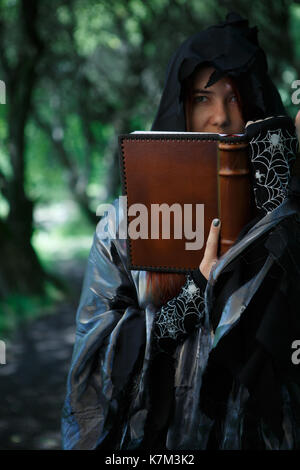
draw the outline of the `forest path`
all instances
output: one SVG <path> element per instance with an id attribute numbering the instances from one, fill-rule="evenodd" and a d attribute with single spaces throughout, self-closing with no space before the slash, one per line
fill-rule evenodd
<path id="1" fill-rule="evenodd" d="M 1 392 L 0 413 L 0 449 L 7 450 L 27 449 L 31 450 L 44 449 L 61 449 L 60 421 L 63 402 L 65 395 L 67 374 L 69 369 L 74 341 L 75 329 L 75 317 L 81 290 L 85 263 L 69 262 L 59 266 L 59 270 L 72 288 L 71 298 L 59 303 L 54 313 L 46 314 L 34 320 L 29 321 L 21 325 L 6 344 L 6 364 L 0 364 L 0 388 Z"/>

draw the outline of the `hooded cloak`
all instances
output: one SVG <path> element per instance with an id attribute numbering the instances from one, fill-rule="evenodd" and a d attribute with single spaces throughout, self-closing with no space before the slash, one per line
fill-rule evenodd
<path id="1" fill-rule="evenodd" d="M 103 239 L 99 222 L 89 257 L 77 316 L 76 339 L 68 377 L 66 395 L 62 416 L 62 439 L 64 449 L 250 449 L 285 449 L 300 448 L 300 381 L 297 366 L 291 360 L 293 340 L 300 339 L 300 318 L 297 306 L 300 277 L 300 179 L 296 163 L 283 199 L 271 209 L 260 196 L 260 206 L 268 209 L 243 230 L 234 246 L 216 264 L 204 289 L 204 310 L 201 325 L 193 326 L 181 342 L 161 350 L 152 347 L 158 312 L 147 295 L 147 273 L 143 271 L 128 271 L 126 260 L 126 243 L 110 230 L 112 225 L 108 214 L 108 238 Z M 268 75 L 265 55 L 257 42 L 257 28 L 248 28 L 248 21 L 231 12 L 225 21 L 193 36 L 183 43 L 169 63 L 164 90 L 152 130 L 185 131 L 185 122 L 182 84 L 197 66 L 205 63 L 215 68 L 207 87 L 227 74 L 236 80 L 249 119 L 263 119 L 275 115 L 286 116 L 279 94 Z M 115 206 L 119 220 L 124 218 L 121 207 Z M 200 286 L 202 280 L 193 273 L 194 281 Z"/>
<path id="2" fill-rule="evenodd" d="M 178 49 L 172 57 L 168 65 L 164 89 L 157 114 L 152 127 L 152 131 L 186 131 L 182 85 L 184 79 L 191 75 L 197 66 L 202 65 L 213 66 L 215 69 L 205 87 L 212 85 L 221 78 L 226 75 L 235 79 L 241 95 L 242 101 L 246 107 L 246 120 L 254 120 L 276 115 L 287 115 L 278 92 L 268 74 L 268 68 L 265 54 L 258 43 L 257 35 L 258 31 L 257 27 L 249 28 L 247 20 L 232 12 L 227 15 L 226 20 L 194 35 L 185 41 Z"/>

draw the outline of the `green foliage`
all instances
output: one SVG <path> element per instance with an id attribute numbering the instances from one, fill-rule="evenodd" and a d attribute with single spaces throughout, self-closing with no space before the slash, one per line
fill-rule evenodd
<path id="1" fill-rule="evenodd" d="M 26 135 L 28 144 L 26 151 L 26 191 L 30 198 L 41 202 L 45 201 L 45 202 L 66 196 L 65 186 L 63 184 L 59 184 L 61 173 L 61 168 L 57 161 L 53 147 L 42 131 L 32 122 L 27 124 Z"/>
<path id="2" fill-rule="evenodd" d="M 292 39 L 295 52 L 295 58 L 298 63 L 299 63 L 300 59 L 300 7 L 299 3 L 297 4 L 293 3 L 290 7 L 290 32 Z"/>
<path id="3" fill-rule="evenodd" d="M 1 339 L 9 338 L 17 327 L 21 326 L 23 322 L 27 322 L 41 316 L 55 313 L 57 307 L 57 303 L 63 300 L 63 296 L 61 292 L 55 288 L 52 284 L 48 283 L 46 286 L 46 292 L 44 296 L 9 295 L 4 301 L 0 301 L 0 335 Z"/>

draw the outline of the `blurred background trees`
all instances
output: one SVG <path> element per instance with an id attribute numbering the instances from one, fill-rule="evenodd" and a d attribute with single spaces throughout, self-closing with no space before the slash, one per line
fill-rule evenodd
<path id="1" fill-rule="evenodd" d="M 22 315 L 25 302 L 28 310 L 34 310 L 28 299 L 39 298 L 38 309 L 42 309 L 45 298 L 53 298 L 64 287 L 65 266 L 76 261 L 85 263 L 97 220 L 95 213 L 99 203 L 112 200 L 120 191 L 117 140 L 118 134 L 151 127 L 158 106 L 168 60 L 174 51 L 186 37 L 225 18 L 227 12 L 233 10 L 248 18 L 250 25 L 258 25 L 260 43 L 267 53 L 270 73 L 292 117 L 296 115 L 297 107 L 291 103 L 291 83 L 300 77 L 300 3 L 289 0 L 266 1 L 230 0 L 151 0 L 146 2 L 138 0 L 2 0 L 0 6 L 0 79 L 6 83 L 6 103 L 0 106 L 0 329 L 7 327 L 13 314 Z"/>

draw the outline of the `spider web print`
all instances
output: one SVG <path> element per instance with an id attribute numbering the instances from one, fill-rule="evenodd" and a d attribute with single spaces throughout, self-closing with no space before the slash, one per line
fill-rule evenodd
<path id="1" fill-rule="evenodd" d="M 250 141 L 252 157 L 251 161 L 254 165 L 257 188 L 254 189 L 256 204 L 258 208 L 263 209 L 267 212 L 270 212 L 283 202 L 286 195 L 286 189 L 290 175 L 290 167 L 291 163 L 295 158 L 298 146 L 298 142 L 296 137 L 291 135 L 287 130 L 277 129 L 278 130 L 268 131 L 263 139 L 260 134 L 254 139 Z"/>
<path id="2" fill-rule="evenodd" d="M 204 316 L 204 297 L 199 288 L 188 274 L 187 281 L 181 290 L 178 296 L 168 301 L 166 305 L 162 307 L 157 316 L 156 323 L 156 339 L 169 338 L 176 339 L 179 335 L 187 333 L 184 327 L 184 321 L 188 315 L 194 315 L 198 321 Z"/>

